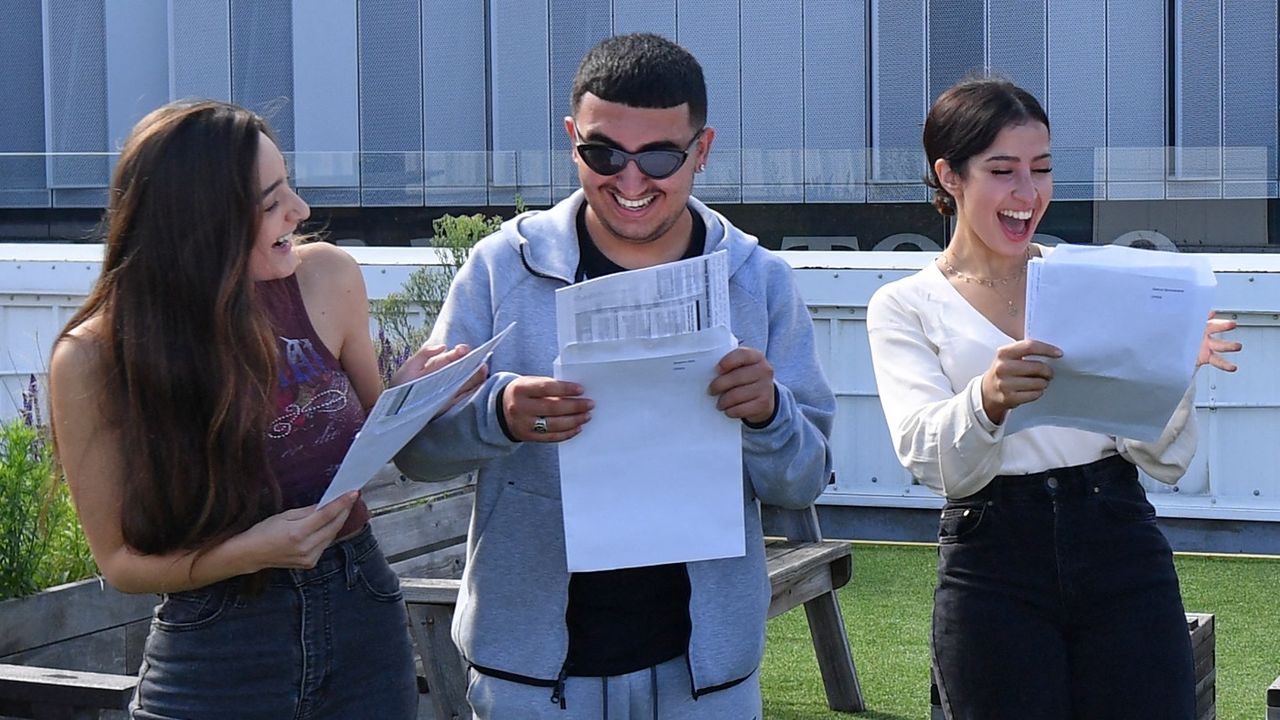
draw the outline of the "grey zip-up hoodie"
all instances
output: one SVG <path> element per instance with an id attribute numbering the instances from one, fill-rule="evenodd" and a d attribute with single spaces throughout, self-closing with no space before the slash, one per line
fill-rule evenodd
<path id="1" fill-rule="evenodd" d="M 490 361 L 490 377 L 473 397 L 432 422 L 395 458 L 402 472 L 422 480 L 442 480 L 479 468 L 464 574 L 453 627 L 454 640 L 467 662 L 484 672 L 535 685 L 558 686 L 567 652 L 568 634 L 565 622 L 569 577 L 566 565 L 557 450 L 553 444 L 512 442 L 500 428 L 495 411 L 499 390 L 519 375 L 550 376 L 557 349 L 554 291 L 573 282 L 579 259 L 575 217 L 585 196 L 579 191 L 548 210 L 527 212 L 504 223 L 498 232 L 480 241 L 453 283 L 431 338 L 432 343 L 480 345 L 514 320 L 518 323 Z M 763 653 L 766 612 L 770 601 L 758 502 L 801 509 L 815 501 L 833 471 L 829 439 L 836 402 L 817 360 L 811 317 L 793 282 L 790 266 L 692 197 L 688 204 L 706 223 L 706 251 L 728 249 L 732 331 L 743 345 L 764 351 L 774 370 L 778 403 L 774 420 L 761 430 L 743 426 L 743 448 L 746 556 L 689 563 L 691 636 L 687 655 L 696 696 L 739 682 L 756 670 Z"/>

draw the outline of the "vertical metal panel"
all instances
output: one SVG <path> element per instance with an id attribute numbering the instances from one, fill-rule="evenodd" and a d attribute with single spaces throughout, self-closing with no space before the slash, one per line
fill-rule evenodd
<path id="1" fill-rule="evenodd" d="M 923 154 L 920 147 L 921 126 L 927 112 L 929 100 L 926 96 L 925 0 L 872 0 L 871 37 L 871 133 L 872 183 L 868 187 L 868 201 L 921 200 L 927 198 L 920 180 L 924 170 Z"/>
<path id="2" fill-rule="evenodd" d="M 930 102 L 947 89 L 966 76 L 983 71 L 985 63 L 985 29 L 983 0 L 928 0 L 927 28 L 928 84 L 926 95 Z M 1025 15 L 1025 8 L 1019 15 Z"/>
<path id="3" fill-rule="evenodd" d="M 488 205 L 488 153 L 486 67 L 487 49 L 484 4 L 477 2 L 460 3 L 455 0 L 424 0 L 422 10 L 424 31 L 422 35 L 423 49 L 424 145 L 425 149 L 426 201 L 428 205 Z"/>
<path id="4" fill-rule="evenodd" d="M 1224 178 L 1232 182 L 1233 191 L 1224 193 L 1229 197 L 1276 197 L 1276 182 L 1278 178 L 1278 139 L 1280 132 L 1277 122 L 1278 95 L 1277 56 L 1278 21 L 1276 0 L 1234 0 L 1223 5 L 1223 142 L 1227 147 L 1224 159 Z"/>
<path id="5" fill-rule="evenodd" d="M 1280 445 L 1275 440 L 1275 408 L 1249 407 L 1216 410 L 1216 424 L 1211 433 L 1212 451 L 1209 469 L 1210 494 L 1216 503 L 1229 508 L 1276 507 L 1280 498 L 1280 475 L 1261 469 L 1280 466 Z"/>
<path id="6" fill-rule="evenodd" d="M 570 113 L 571 86 L 578 66 L 584 54 L 600 41 L 610 36 L 612 28 L 610 0 L 551 0 L 550 13 L 550 111 L 546 121 L 550 131 L 552 181 L 557 197 L 565 196 L 579 187 L 576 167 L 572 160 L 569 137 L 563 128 L 562 118 Z"/>
<path id="7" fill-rule="evenodd" d="M 295 141 L 293 169 L 298 187 L 359 187 L 357 153 L 359 145 L 359 118 L 356 16 L 356 0 L 292 0 L 292 29 Z"/>
<path id="8" fill-rule="evenodd" d="M 1209 472 L 1210 491 L 1220 505 L 1234 506 L 1262 505 L 1280 509 L 1280 474 L 1263 469 L 1277 467 L 1280 457 L 1280 443 L 1276 443 L 1276 417 L 1280 404 L 1280 377 L 1273 371 L 1280 361 L 1280 345 L 1275 339 L 1279 330 L 1275 315 L 1265 312 L 1236 314 L 1240 327 L 1231 333 L 1248 348 L 1249 363 L 1242 363 L 1239 371 L 1231 374 L 1215 373 L 1198 377 L 1197 399 L 1212 401 L 1212 412 L 1200 415 L 1201 445 L 1212 450 Z M 1263 278 L 1244 277 L 1244 273 L 1219 274 L 1221 284 L 1235 288 L 1248 283 L 1250 291 L 1268 297 L 1267 291 L 1252 281 Z"/>
<path id="9" fill-rule="evenodd" d="M 1107 130 L 1107 197 L 1114 199 L 1162 199 L 1164 194 L 1166 127 L 1166 93 L 1165 0 L 1109 0 L 1107 4 L 1106 124 Z"/>
<path id="10" fill-rule="evenodd" d="M 840 308 L 819 306 L 814 308 L 819 357 L 837 400 L 837 414 L 840 419 L 835 425 L 831 444 L 836 470 L 836 485 L 830 492 L 841 494 L 904 496 L 912 484 L 910 476 L 898 463 L 876 388 L 865 324 L 865 310 L 861 307 Z M 798 281 L 803 287 L 804 279 L 798 275 Z"/>
<path id="11" fill-rule="evenodd" d="M 493 204 L 507 204 L 518 191 L 530 204 L 545 204 L 551 197 L 550 149 L 551 145 L 550 108 L 549 11 L 548 0 L 490 0 L 490 47 L 493 168 L 493 184 L 489 198 Z"/>
<path id="12" fill-rule="evenodd" d="M 1047 76 L 1047 0 L 987 0 L 987 63 L 991 70 L 1006 77 L 1035 96 L 1043 104 L 1046 98 Z"/>
<path id="13" fill-rule="evenodd" d="M 366 205 L 423 205 L 423 69 L 420 0 L 358 0 L 357 9 L 359 68 L 359 94 L 362 203 Z"/>
<path id="14" fill-rule="evenodd" d="M 149 0 L 113 0 L 105 6 L 105 34 L 108 149 L 114 151 L 120 148 L 132 127 L 144 114 L 169 101 L 168 35 L 169 22 L 167 5 Z"/>
<path id="15" fill-rule="evenodd" d="M 45 106 L 42 31 L 42 6 L 40 0 L 10 0 L 5 9 L 6 21 L 0 24 L 0 69 L 0 102 L 5 118 L 0 125 L 0 154 L 15 153 L 10 156 L 0 155 L 0 206 L 11 206 L 19 195 L 7 191 L 19 191 L 29 196 L 31 190 L 44 190 L 47 178 L 44 158 L 40 155 L 45 151 Z"/>
<path id="16" fill-rule="evenodd" d="M 170 38 L 171 98 L 205 98 L 223 100 L 231 100 L 230 0 L 170 0 Z"/>
<path id="17" fill-rule="evenodd" d="M 233 101 L 264 116 L 276 134 L 281 151 L 291 152 L 295 147 L 292 30 L 292 0 L 231 0 L 231 84 Z"/>
<path id="18" fill-rule="evenodd" d="M 674 40 L 676 39 L 676 0 L 613 0 L 613 11 L 614 33 L 625 34 L 635 32 L 652 32 Z"/>
<path id="19" fill-rule="evenodd" d="M 1049 3 L 1048 34 L 1049 53 L 1048 70 L 1049 79 L 1047 112 L 1053 126 L 1055 197 L 1063 199 L 1091 199 L 1103 197 L 1102 181 L 1105 177 L 1105 158 L 1101 154 L 1106 145 L 1105 102 L 1106 25 L 1105 13 L 1099 12 L 1097 0 L 1055 0 Z"/>
<path id="20" fill-rule="evenodd" d="M 804 26 L 801 0 L 741 0 L 742 116 L 742 202 L 800 202 L 804 200 L 803 134 L 797 126 L 804 119 Z"/>
<path id="21" fill-rule="evenodd" d="M 48 150 L 58 154 L 49 160 L 50 188 L 105 187 L 108 181 L 108 171 L 105 153 L 107 149 L 107 110 L 105 69 L 104 12 L 102 0 L 45 0 L 44 11 Z"/>
<path id="22" fill-rule="evenodd" d="M 740 0 L 679 0 L 677 7 L 677 40 L 698 59 L 703 69 L 708 91 L 708 125 L 715 128 L 716 134 L 706 172 L 699 176 L 695 186 L 695 194 L 702 200 L 722 202 L 740 202 L 742 195 L 741 155 L 743 142 L 741 93 L 742 81 L 740 30 Z"/>
<path id="23" fill-rule="evenodd" d="M 57 335 L 56 319 L 54 313 L 42 296 L 8 295 L 7 301 L 0 308 L 0 334 L 5 352 L 0 355 L 0 375 L 18 374 L 11 382 L 19 387 L 18 392 L 4 396 L 5 416 L 9 413 L 10 399 L 14 401 L 11 407 L 19 407 L 21 394 L 31 373 L 41 375 L 46 371 L 49 354 L 52 349 L 52 339 Z"/>
<path id="24" fill-rule="evenodd" d="M 805 201 L 865 202 L 867 105 L 866 6 L 864 0 L 805 0 L 803 4 L 804 24 L 803 127 Z"/>
<path id="25" fill-rule="evenodd" d="M 1217 197 L 1220 193 L 1221 165 L 1222 125 L 1221 0 L 1178 0 L 1174 9 L 1174 44 L 1173 139 L 1176 148 L 1173 154 L 1173 175 L 1185 184 L 1171 183 L 1168 192 L 1170 197 Z"/>

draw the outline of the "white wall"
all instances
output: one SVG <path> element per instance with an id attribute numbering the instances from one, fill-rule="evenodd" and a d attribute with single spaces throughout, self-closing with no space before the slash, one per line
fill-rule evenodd
<path id="1" fill-rule="evenodd" d="M 1144 480 L 1161 515 L 1171 517 L 1280 521 L 1280 374 L 1274 370 L 1280 366 L 1280 255 L 1208 254 L 1219 281 L 1216 303 L 1221 316 L 1236 318 L 1240 326 L 1234 335 L 1247 346 L 1237 359 L 1242 369 L 1234 375 L 1203 368 L 1198 377 L 1196 402 L 1202 444 L 1189 472 L 1175 488 Z M 927 253 L 850 253 L 782 252 L 795 269 L 797 281 L 813 313 L 822 363 L 839 401 L 835 435 L 836 482 L 822 501 L 829 504 L 889 507 L 937 507 L 941 501 L 928 490 L 915 484 L 894 458 L 876 391 L 865 330 L 865 307 L 873 292 L 883 284 L 916 271 L 933 257 Z M 0 334 L 5 346 L 0 358 L 0 417 L 13 416 L 30 373 L 43 374 L 52 338 L 97 277 L 101 248 L 94 245 L 0 245 Z M 347 248 L 361 263 L 371 298 L 396 290 L 416 267 L 434 261 L 427 248 Z"/>

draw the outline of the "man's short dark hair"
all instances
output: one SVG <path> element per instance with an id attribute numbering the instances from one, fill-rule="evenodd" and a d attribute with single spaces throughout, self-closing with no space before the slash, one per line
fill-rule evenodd
<path id="1" fill-rule="evenodd" d="M 689 107 L 690 121 L 695 128 L 701 128 L 706 123 L 707 103 L 706 86 L 701 66 L 687 50 L 665 38 L 651 33 L 636 33 L 611 37 L 599 43 L 586 54 L 580 64 L 573 83 L 571 97 L 571 111 L 576 116 L 583 94 L 590 93 L 603 100 L 638 108 L 671 108 L 687 103 Z"/>

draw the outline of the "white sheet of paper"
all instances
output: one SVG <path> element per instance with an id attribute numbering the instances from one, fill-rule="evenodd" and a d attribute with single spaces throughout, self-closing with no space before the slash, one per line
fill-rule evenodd
<path id="1" fill-rule="evenodd" d="M 657 337 L 694 332 L 716 326 L 729 327 L 728 274 L 727 252 L 723 250 L 694 258 L 603 276 L 556 290 L 557 323 L 560 352 L 568 344 Z"/>
<path id="2" fill-rule="evenodd" d="M 1148 442 L 1157 440 L 1194 377 L 1195 362 L 1216 281 L 1206 259 L 1118 246 L 1058 245 L 1047 258 L 1030 260 L 1027 281 L 1026 336 L 1052 344 L 1063 351 L 1062 359 L 1044 359 L 1054 370 L 1053 378 L 1042 398 L 1014 409 L 1006 418 L 1007 434 L 1044 424 L 1070 427 Z"/>
<path id="3" fill-rule="evenodd" d="M 558 445 L 568 568 L 572 573 L 741 556 L 745 553 L 743 503 L 741 423 L 716 409 L 716 398 L 707 393 L 718 361 L 738 344 L 726 327 L 718 326 L 703 331 L 652 339 L 568 345 L 555 365 L 555 377 L 580 383 L 596 406 L 580 434 Z"/>
<path id="4" fill-rule="evenodd" d="M 471 350 L 468 354 L 429 374 L 409 382 L 385 390 L 371 409 L 319 504 L 323 506 L 347 492 L 360 489 L 435 416 L 488 359 L 495 347 L 503 340 L 515 323 L 511 323 L 484 344 Z"/>

